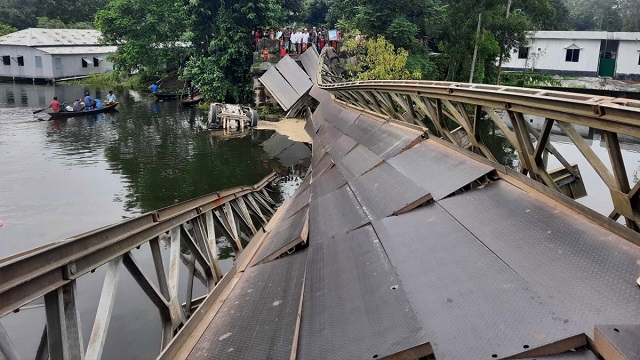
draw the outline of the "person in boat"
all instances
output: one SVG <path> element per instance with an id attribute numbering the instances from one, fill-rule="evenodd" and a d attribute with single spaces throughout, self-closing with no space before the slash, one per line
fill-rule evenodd
<path id="1" fill-rule="evenodd" d="M 50 102 L 49 107 L 50 108 L 53 110 L 53 113 L 59 113 L 61 110 L 61 105 L 63 105 L 63 104 L 59 102 L 57 96 L 54 96 L 52 101 Z"/>
<path id="2" fill-rule="evenodd" d="M 84 107 L 79 99 L 76 99 L 73 104 L 72 107 L 73 107 L 73 111 L 76 112 L 82 111 Z"/>
<path id="3" fill-rule="evenodd" d="M 103 103 L 106 105 L 110 105 L 116 102 L 116 96 L 113 92 L 111 89 L 106 97 L 106 101 Z"/>
<path id="4" fill-rule="evenodd" d="M 188 99 L 192 99 L 194 95 L 194 90 L 193 85 L 191 80 L 187 80 L 187 89 Z"/>
<path id="5" fill-rule="evenodd" d="M 84 100 L 85 106 L 85 110 L 90 111 L 94 110 L 93 109 L 93 98 L 91 97 L 89 92 L 86 92 L 85 95 Z"/>
<path id="6" fill-rule="evenodd" d="M 97 98 L 93 100 L 95 105 L 94 106 L 96 110 L 103 109 L 104 106 L 103 105 L 101 101 L 99 101 L 101 100 Z"/>
<path id="7" fill-rule="evenodd" d="M 153 94 L 158 93 L 160 86 L 156 83 L 151 84 L 148 88 L 152 91 Z"/>

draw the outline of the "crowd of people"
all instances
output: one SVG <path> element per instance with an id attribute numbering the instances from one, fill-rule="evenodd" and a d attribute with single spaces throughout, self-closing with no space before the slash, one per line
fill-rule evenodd
<path id="1" fill-rule="evenodd" d="M 97 98 L 92 98 L 89 92 L 86 92 L 83 99 L 77 99 L 70 105 L 65 106 L 66 102 L 60 103 L 58 100 L 57 96 L 55 96 L 49 105 L 49 109 L 50 107 L 54 113 L 65 112 L 70 112 L 89 111 L 101 109 L 105 106 L 111 105 L 116 102 L 116 96 L 113 91 L 109 91 L 109 92 L 104 101 L 104 102 Z"/>
<path id="2" fill-rule="evenodd" d="M 265 39 L 272 40 L 279 40 L 280 55 L 284 56 L 287 54 L 295 54 L 299 55 L 305 52 L 308 48 L 315 47 L 320 52 L 324 47 L 328 45 L 336 47 L 335 40 L 329 40 L 329 31 L 325 29 L 317 30 L 315 26 L 309 31 L 307 28 L 299 29 L 289 27 L 280 29 L 261 29 L 257 28 L 254 32 L 254 38 L 257 51 L 262 51 L 260 41 Z M 340 37 L 340 32 L 336 31 L 337 39 Z"/>

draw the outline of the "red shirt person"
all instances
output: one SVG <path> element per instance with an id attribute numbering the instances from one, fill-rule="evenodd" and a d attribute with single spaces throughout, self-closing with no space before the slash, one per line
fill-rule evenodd
<path id="1" fill-rule="evenodd" d="M 49 108 L 53 109 L 53 112 L 56 113 L 60 112 L 60 107 L 62 104 L 57 100 L 57 96 L 52 99 L 54 100 L 50 102 L 49 107 Z"/>

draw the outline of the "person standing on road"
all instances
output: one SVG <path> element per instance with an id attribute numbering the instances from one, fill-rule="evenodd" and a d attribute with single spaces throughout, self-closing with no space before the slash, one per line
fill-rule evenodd
<path id="1" fill-rule="evenodd" d="M 287 53 L 289 53 L 290 49 L 290 45 L 292 33 L 291 28 L 286 28 L 284 31 L 282 36 L 284 40 L 284 48 L 285 48 Z"/>
<path id="2" fill-rule="evenodd" d="M 306 28 L 305 28 L 302 35 L 302 48 L 301 53 L 303 53 L 307 49 L 309 41 L 309 36 L 310 36 Z"/>
<path id="3" fill-rule="evenodd" d="M 308 44 L 307 49 L 311 48 L 311 47 L 315 46 L 317 39 L 317 34 L 316 29 L 314 26 L 309 34 L 308 40 Z"/>

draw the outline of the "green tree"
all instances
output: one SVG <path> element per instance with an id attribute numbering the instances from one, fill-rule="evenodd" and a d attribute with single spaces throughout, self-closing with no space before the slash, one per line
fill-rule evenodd
<path id="1" fill-rule="evenodd" d="M 243 103 L 248 103 L 251 98 L 251 88 L 252 84 L 249 70 L 253 61 L 253 55 L 254 47 L 252 33 L 256 27 L 279 27 L 285 22 L 287 13 L 282 9 L 281 2 L 274 0 L 263 0 L 259 1 L 247 0 L 191 0 L 188 9 L 190 37 L 196 55 L 188 62 L 182 77 L 201 84 L 203 92 L 208 100 Z M 289 8 L 289 14 L 296 12 Z"/>
<path id="2" fill-rule="evenodd" d="M 113 0 L 105 9 L 98 12 L 96 16 L 96 25 L 103 35 L 103 42 L 107 44 L 118 45 L 118 49 L 112 57 L 118 68 L 128 73 L 135 71 L 142 71 L 148 73 L 158 73 L 163 71 L 166 62 L 175 61 L 182 45 L 180 41 L 183 35 L 186 18 L 185 8 L 180 1 L 152 0 Z"/>
<path id="3" fill-rule="evenodd" d="M 357 61 L 353 66 L 346 68 L 355 74 L 355 80 L 397 80 L 420 79 L 422 76 L 419 71 L 409 71 L 406 67 L 409 52 L 401 48 L 397 49 L 388 41 L 382 36 L 376 38 L 367 40 L 359 39 L 350 39 L 344 42 L 344 49 L 349 52 L 356 55 Z"/>
<path id="4" fill-rule="evenodd" d="M 47 17 L 37 17 L 37 27 L 40 28 L 63 29 L 67 28 L 68 29 L 94 29 L 94 26 L 92 22 L 75 22 L 66 24 L 62 20 L 58 19 L 51 19 Z"/>
<path id="5" fill-rule="evenodd" d="M 1 24 L 0 22 L 0 36 L 2 36 L 18 31 L 17 29 L 11 26 L 5 24 Z"/>

